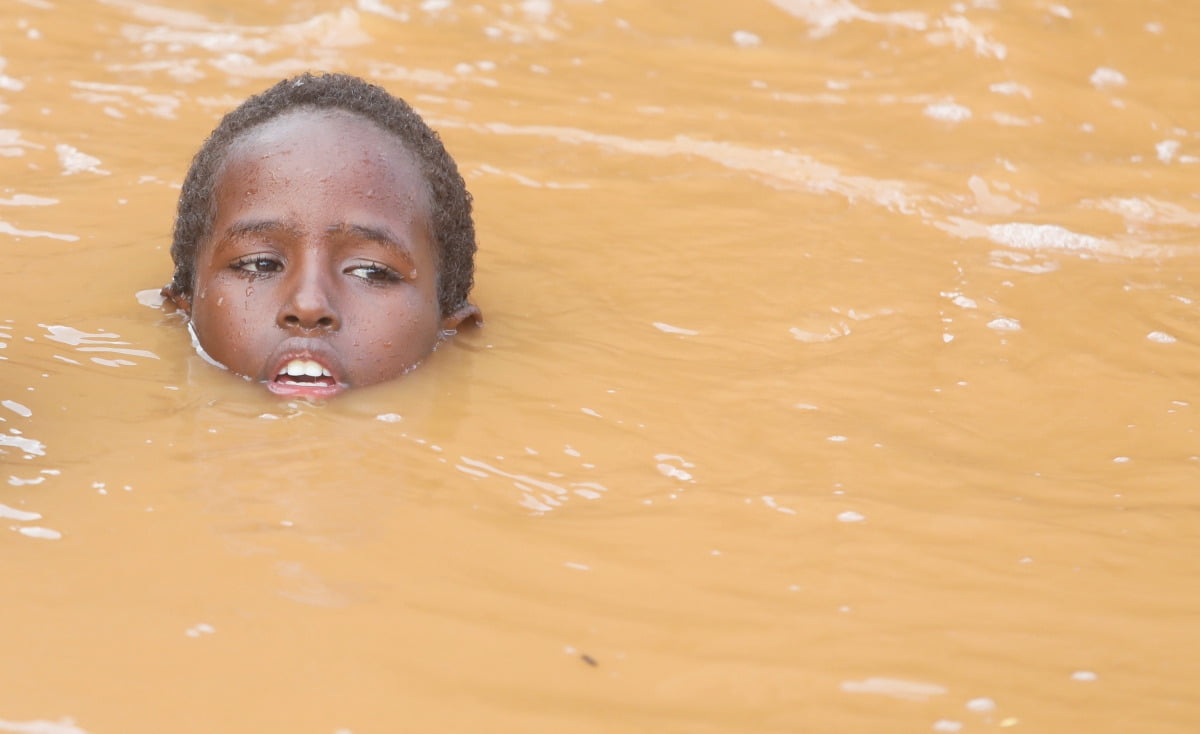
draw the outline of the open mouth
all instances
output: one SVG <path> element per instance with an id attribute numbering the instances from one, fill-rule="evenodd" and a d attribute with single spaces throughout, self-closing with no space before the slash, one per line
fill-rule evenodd
<path id="1" fill-rule="evenodd" d="M 316 361 L 303 359 L 293 359 L 283 365 L 275 378 L 275 382 L 281 382 L 285 384 L 304 385 L 323 385 L 330 386 L 336 384 L 330 371 L 325 367 Z"/>
<path id="2" fill-rule="evenodd" d="M 344 386 L 338 382 L 330 370 L 324 365 L 312 359 L 300 358 L 293 358 L 282 365 L 274 378 L 266 384 L 272 392 L 283 395 L 302 395 L 325 396 L 340 391 Z"/>

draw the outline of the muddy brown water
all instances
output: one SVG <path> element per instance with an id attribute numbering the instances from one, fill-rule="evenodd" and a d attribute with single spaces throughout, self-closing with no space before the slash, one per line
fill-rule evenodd
<path id="1" fill-rule="evenodd" d="M 1196 73 L 1200 18 L 1192 2 L 753 0 L 749 2 L 284 0 L 258 2 L 5 0 L 0 16 L 0 621 L 0 732 L 115 734 L 217 732 L 1194 732 L 1200 729 L 1200 236 L 1200 109 Z M 476 197 L 480 248 L 475 296 L 486 316 L 407 378 L 319 405 L 284 402 L 201 361 L 179 320 L 153 307 L 152 293 L 169 278 L 168 243 L 175 198 L 189 158 L 220 115 L 247 95 L 304 68 L 363 74 L 412 102 L 442 134 Z"/>

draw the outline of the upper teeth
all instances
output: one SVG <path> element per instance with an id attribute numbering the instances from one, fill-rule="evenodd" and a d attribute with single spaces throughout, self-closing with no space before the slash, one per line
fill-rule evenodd
<path id="1" fill-rule="evenodd" d="M 286 364 L 279 372 L 280 375 L 319 377 L 332 377 L 332 374 L 321 364 L 311 360 L 297 359 L 293 359 Z"/>

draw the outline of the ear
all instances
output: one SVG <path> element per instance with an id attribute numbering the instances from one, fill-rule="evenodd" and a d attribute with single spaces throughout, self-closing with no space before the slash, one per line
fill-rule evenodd
<path id="1" fill-rule="evenodd" d="M 482 323 L 482 316 L 479 308 L 472 303 L 467 303 L 448 316 L 443 317 L 441 328 L 442 331 L 456 331 L 464 321 L 469 321 L 473 324 L 477 325 Z"/>
<path id="2" fill-rule="evenodd" d="M 163 287 L 161 294 L 166 300 L 173 304 L 175 308 L 186 316 L 190 316 L 190 309 L 191 305 L 190 298 L 186 295 L 180 292 L 173 282 Z"/>

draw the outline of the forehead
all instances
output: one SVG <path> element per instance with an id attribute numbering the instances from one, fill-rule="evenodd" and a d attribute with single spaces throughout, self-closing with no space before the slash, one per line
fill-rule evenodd
<path id="1" fill-rule="evenodd" d="M 294 186 L 322 186 L 337 182 L 340 188 L 352 183 L 349 190 L 376 197 L 400 195 L 428 211 L 430 195 L 416 158 L 398 137 L 367 119 L 343 110 L 302 110 L 283 114 L 250 130 L 231 145 L 218 172 L 216 183 L 217 192 L 230 185 L 270 186 L 284 184 Z"/>

